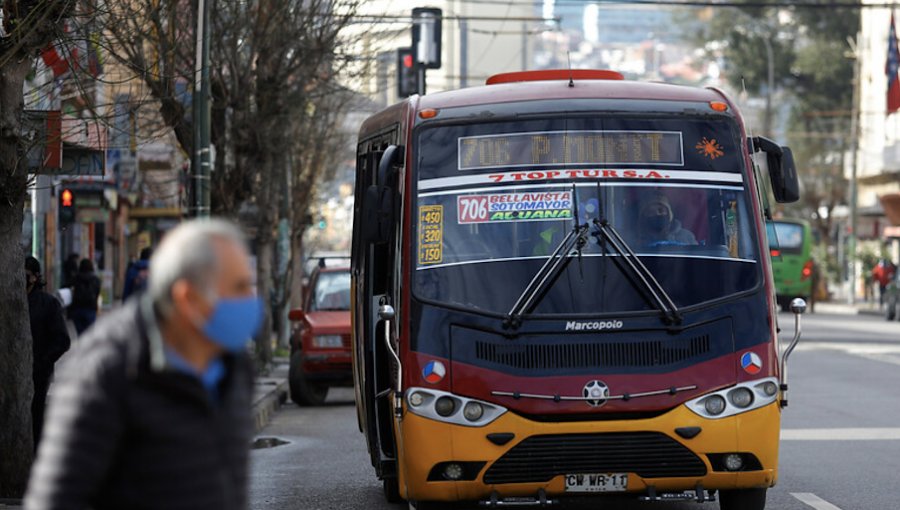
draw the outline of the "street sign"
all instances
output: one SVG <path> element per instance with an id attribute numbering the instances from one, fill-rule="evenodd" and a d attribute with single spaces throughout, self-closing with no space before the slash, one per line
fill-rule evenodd
<path id="1" fill-rule="evenodd" d="M 63 151 L 61 168 L 58 173 L 64 175 L 82 175 L 103 176 L 105 172 L 105 152 L 95 150 L 67 147 Z"/>

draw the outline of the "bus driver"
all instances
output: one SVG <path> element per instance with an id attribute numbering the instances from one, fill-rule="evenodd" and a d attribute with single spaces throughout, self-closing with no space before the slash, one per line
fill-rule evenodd
<path id="1" fill-rule="evenodd" d="M 656 245 L 694 245 L 698 244 L 694 234 L 690 231 L 684 228 L 679 220 L 674 218 L 673 210 L 667 196 L 656 191 L 640 200 L 639 215 L 639 244 L 643 246 Z"/>

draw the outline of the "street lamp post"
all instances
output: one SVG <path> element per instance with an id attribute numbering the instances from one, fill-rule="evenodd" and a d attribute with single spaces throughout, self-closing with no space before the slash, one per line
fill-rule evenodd
<path id="1" fill-rule="evenodd" d="M 192 101 L 193 139 L 192 172 L 194 195 L 193 217 L 208 217 L 210 213 L 210 135 L 209 80 L 209 0 L 197 0 L 197 16 L 194 88 Z"/>
<path id="2" fill-rule="evenodd" d="M 765 33 L 762 38 L 765 44 L 767 59 L 767 83 L 766 104 L 764 124 L 764 131 L 766 136 L 772 137 L 772 123 L 773 119 L 772 106 L 772 97 L 774 89 L 774 54 L 771 42 Z"/>

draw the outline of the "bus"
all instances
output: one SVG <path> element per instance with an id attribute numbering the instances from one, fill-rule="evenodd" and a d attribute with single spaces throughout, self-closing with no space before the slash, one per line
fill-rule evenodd
<path id="1" fill-rule="evenodd" d="M 777 301 L 783 311 L 789 311 L 791 299 L 798 297 L 808 299 L 813 298 L 816 267 L 811 253 L 813 240 L 810 224 L 806 220 L 783 219 L 768 222 L 770 249 Z"/>
<path id="2" fill-rule="evenodd" d="M 795 302 L 795 333 L 792 342 L 780 344 L 765 224 L 771 202 L 764 178 L 777 202 L 797 201 L 799 190 L 791 151 L 764 137 L 748 137 L 736 105 L 719 90 L 627 81 L 617 72 L 598 70 L 551 70 L 499 74 L 482 86 L 407 98 L 367 118 L 359 129 L 351 265 L 352 364 L 358 424 L 386 499 L 422 509 L 449 502 L 475 502 L 483 506 L 546 505 L 575 498 L 615 496 L 654 501 L 718 501 L 722 510 L 764 509 L 767 489 L 776 483 L 781 412 L 786 403 L 786 359 L 799 337 L 803 300 Z"/>

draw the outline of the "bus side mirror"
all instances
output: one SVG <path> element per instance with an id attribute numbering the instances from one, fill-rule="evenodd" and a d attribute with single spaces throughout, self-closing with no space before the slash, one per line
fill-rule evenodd
<path id="1" fill-rule="evenodd" d="M 390 234 L 395 220 L 393 195 L 391 185 L 393 169 L 399 161 L 403 151 L 397 145 L 391 145 L 386 148 L 379 162 L 376 178 L 377 182 L 367 188 L 363 206 L 364 238 L 366 242 L 373 244 L 381 244 L 387 242 L 390 238 Z"/>
<path id="2" fill-rule="evenodd" d="M 754 137 L 751 144 L 758 151 L 765 152 L 773 194 L 778 203 L 791 203 L 799 200 L 799 181 L 792 152 L 788 147 L 778 146 L 775 142 L 764 137 Z"/>
<path id="3" fill-rule="evenodd" d="M 394 221 L 393 195 L 389 186 L 370 185 L 366 191 L 363 213 L 363 235 L 366 242 L 372 244 L 382 244 L 389 240 Z"/>

